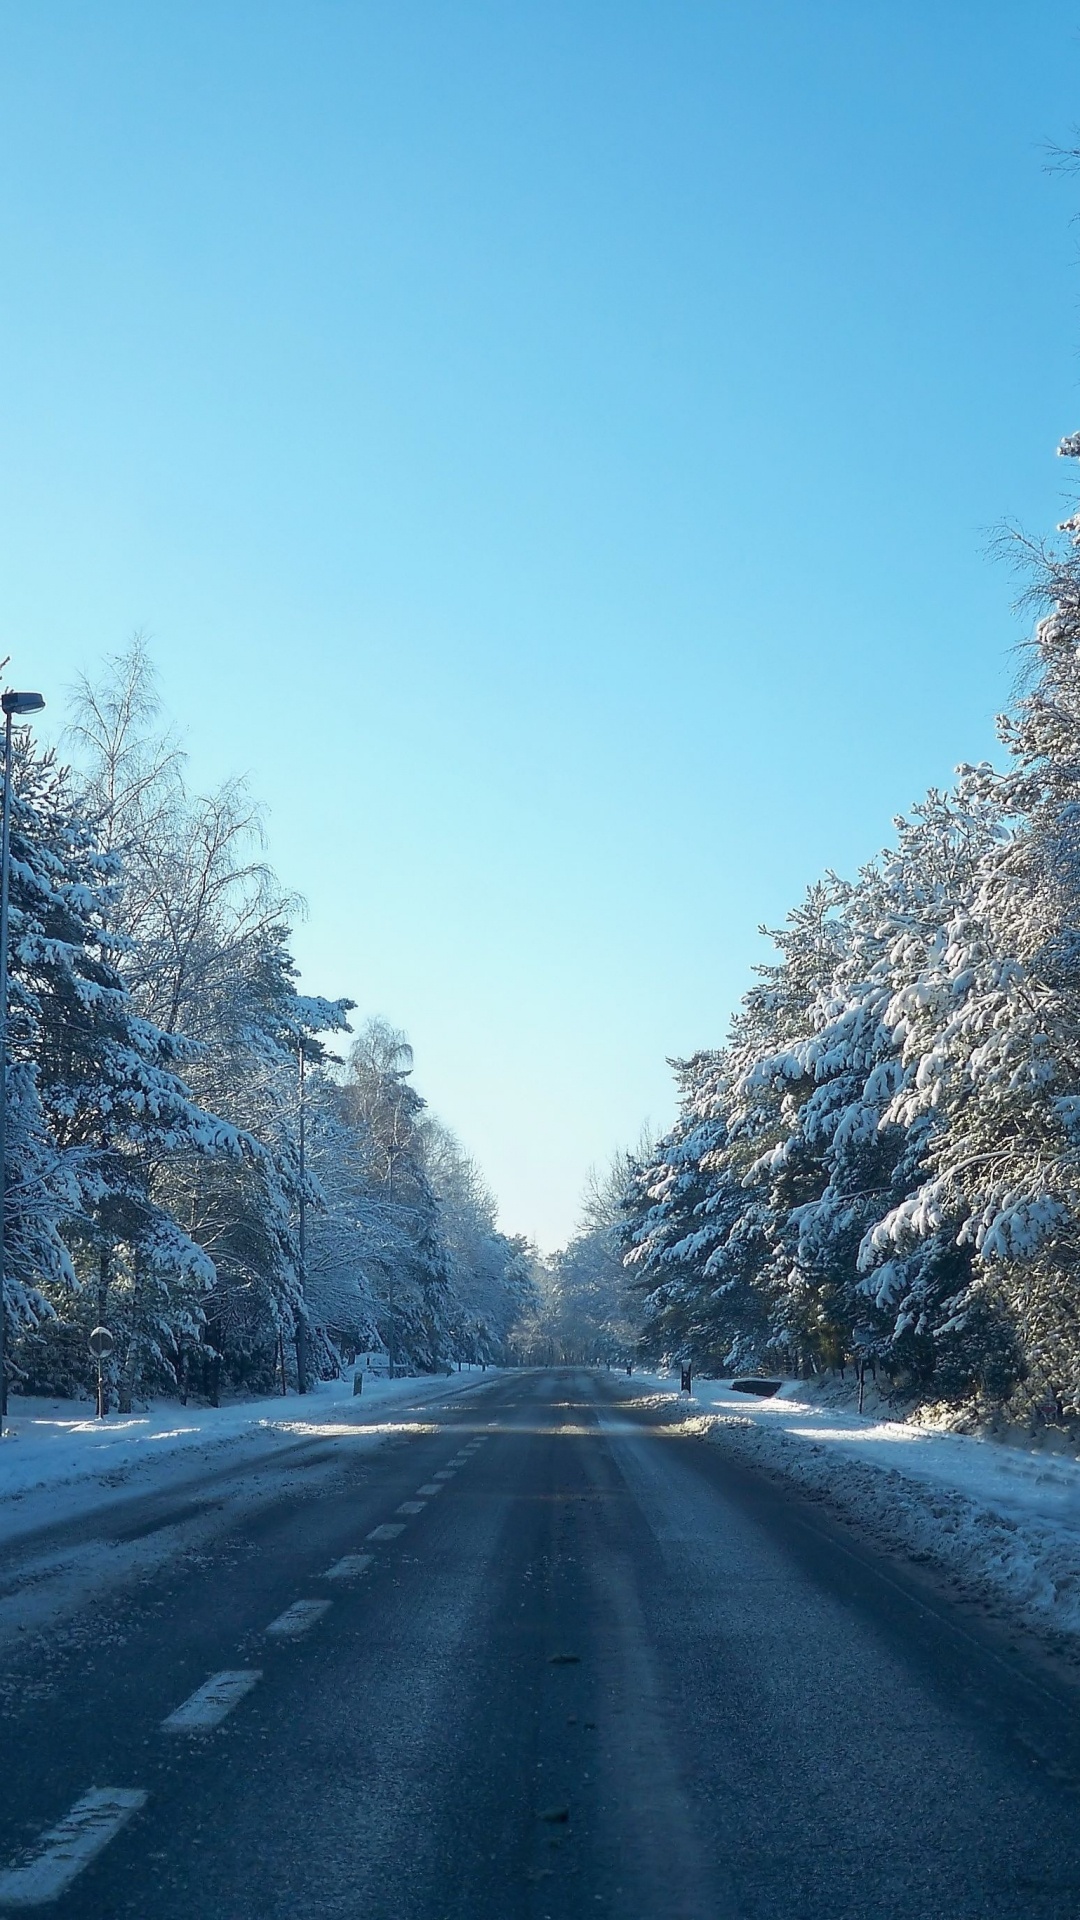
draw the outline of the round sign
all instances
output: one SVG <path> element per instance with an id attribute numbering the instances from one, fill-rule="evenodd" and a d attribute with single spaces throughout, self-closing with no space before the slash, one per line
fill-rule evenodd
<path id="1" fill-rule="evenodd" d="M 90 1353 L 94 1358 L 101 1359 L 107 1357 L 112 1353 L 114 1345 L 114 1336 L 108 1328 L 100 1326 L 92 1330 L 89 1336 L 88 1344 Z"/>

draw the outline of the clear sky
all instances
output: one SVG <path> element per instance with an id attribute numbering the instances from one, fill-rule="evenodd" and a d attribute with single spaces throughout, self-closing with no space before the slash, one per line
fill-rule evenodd
<path id="1" fill-rule="evenodd" d="M 418 1084 L 486 1169 L 507 1226 L 554 1246 L 569 1232 L 587 1167 L 674 1111 L 666 1057 L 718 1042 L 772 924 L 826 866 L 849 871 L 888 837 L 891 816 L 963 759 L 984 757 L 1015 672 L 1014 582 L 985 549 L 1003 518 L 1042 532 L 1061 516 L 1068 475 L 1053 450 L 1079 426 L 1077 180 L 1047 177 L 1044 149 L 1080 121 L 1080 10 L 1042 0 L 407 0 L 0 0 L 0 643 L 15 679 L 44 689 L 54 727 L 73 676 L 143 628 L 201 784 L 244 770 L 267 806 L 272 858 L 311 906 L 297 943 L 307 985 L 388 1015 L 414 1038 Z"/>

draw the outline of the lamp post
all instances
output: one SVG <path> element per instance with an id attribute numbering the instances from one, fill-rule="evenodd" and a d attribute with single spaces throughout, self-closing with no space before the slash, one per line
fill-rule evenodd
<path id="1" fill-rule="evenodd" d="M 7 1326 L 5 1291 L 6 1273 L 6 1098 L 9 913 L 10 831 L 12 768 L 12 718 L 39 711 L 46 705 L 43 697 L 37 692 L 6 691 L 0 697 L 0 707 L 5 715 L 2 814 L 0 824 L 0 1435 L 7 1410 L 6 1340 Z"/>
<path id="2" fill-rule="evenodd" d="M 299 1064 L 299 1263 L 300 1301 L 295 1334 L 298 1392 L 305 1395 L 308 1384 L 308 1334 L 306 1288 L 306 1156 L 305 1045 L 302 1035 L 298 1042 Z"/>

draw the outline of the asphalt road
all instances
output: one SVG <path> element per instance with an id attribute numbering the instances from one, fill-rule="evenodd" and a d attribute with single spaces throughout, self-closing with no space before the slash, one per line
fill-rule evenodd
<path id="1" fill-rule="evenodd" d="M 426 1417 L 428 1428 L 375 1453 L 314 1454 L 308 1486 L 293 1460 L 279 1492 L 95 1609 L 77 1633 L 27 1644 L 10 1667 L 0 1734 L 0 1861 L 20 1869 L 0 1885 L 13 1913 L 70 1882 L 50 1906 L 64 1920 L 422 1920 L 773 1920 L 778 1911 L 805 1920 L 1075 1920 L 1080 1913 L 1080 1712 L 1067 1678 L 936 1589 L 923 1573 L 866 1550 L 854 1531 L 703 1441 L 671 1434 L 606 1375 L 554 1372 L 506 1376 Z M 128 1523 L 166 1528 L 165 1510 Z"/>

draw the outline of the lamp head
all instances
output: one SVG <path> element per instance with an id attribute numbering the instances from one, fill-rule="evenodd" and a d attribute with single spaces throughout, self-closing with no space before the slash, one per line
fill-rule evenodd
<path id="1" fill-rule="evenodd" d="M 6 691 L 0 695 L 0 705 L 5 715 L 22 715 L 40 711 L 46 705 L 41 693 L 25 691 Z"/>

